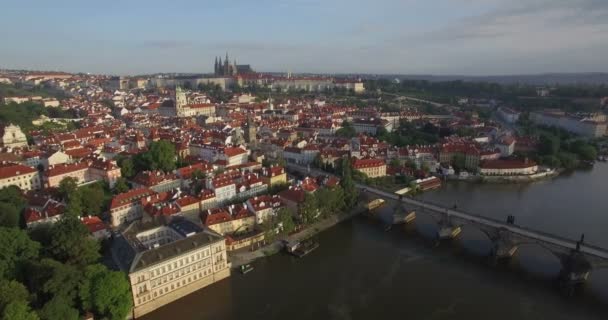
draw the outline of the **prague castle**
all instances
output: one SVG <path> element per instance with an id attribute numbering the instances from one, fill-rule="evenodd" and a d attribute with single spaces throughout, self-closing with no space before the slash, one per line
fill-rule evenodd
<path id="1" fill-rule="evenodd" d="M 236 63 L 236 59 L 231 63 L 229 59 L 227 52 L 223 63 L 221 57 L 215 59 L 214 72 L 215 76 L 222 77 L 230 77 L 238 75 L 254 73 L 254 72 L 249 65 L 239 65 Z"/>

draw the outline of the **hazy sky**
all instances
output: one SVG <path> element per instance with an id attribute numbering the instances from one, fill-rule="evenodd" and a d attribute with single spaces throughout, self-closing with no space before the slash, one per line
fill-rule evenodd
<path id="1" fill-rule="evenodd" d="M 224 55 L 226 51 L 240 63 L 249 63 L 258 71 L 398 73 L 417 74 L 462 74 L 471 75 L 608 71 L 608 0 L 292 0 L 217 0 L 213 1 L 145 0 L 98 1 L 2 0 L 0 6 L 0 68 L 19 68 L 121 74 L 161 72 L 212 72 L 214 56 Z"/>

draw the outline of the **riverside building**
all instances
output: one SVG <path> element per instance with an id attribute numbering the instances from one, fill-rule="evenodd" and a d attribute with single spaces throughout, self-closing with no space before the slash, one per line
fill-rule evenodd
<path id="1" fill-rule="evenodd" d="M 135 222 L 115 237 L 112 249 L 114 258 L 123 271 L 127 273 L 130 282 L 134 306 L 133 317 L 137 318 L 193 292 L 230 276 L 230 264 L 227 259 L 225 238 L 210 229 L 203 229 L 197 225 L 187 220 L 174 220 L 167 225 L 156 222 Z"/>

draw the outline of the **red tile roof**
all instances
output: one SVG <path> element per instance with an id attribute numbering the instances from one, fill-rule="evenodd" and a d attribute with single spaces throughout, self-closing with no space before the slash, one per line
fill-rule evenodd
<path id="1" fill-rule="evenodd" d="M 87 163 L 83 161 L 83 162 L 74 163 L 70 164 L 59 164 L 52 167 L 48 169 L 45 173 L 46 176 L 49 177 L 57 176 L 69 173 L 88 169 L 88 165 Z"/>
<path id="2" fill-rule="evenodd" d="M 278 195 L 271 196 L 269 195 L 261 195 L 263 196 L 259 196 L 248 199 L 248 203 L 252 206 L 253 210 L 256 211 L 262 210 L 270 208 L 276 208 L 282 206 L 282 203 Z"/>
<path id="3" fill-rule="evenodd" d="M 19 164 L 13 163 L 2 163 L 4 164 L 0 164 L 0 179 L 5 179 L 21 175 L 33 173 L 37 171 L 37 170 L 31 167 Z"/>
<path id="4" fill-rule="evenodd" d="M 85 217 L 81 218 L 81 222 L 86 226 L 90 233 L 94 233 L 98 231 L 108 229 L 108 228 L 102 221 L 99 217 L 95 216 L 87 216 L 89 217 Z"/>
<path id="5" fill-rule="evenodd" d="M 208 174 L 213 172 L 213 166 L 207 162 L 202 162 L 194 164 L 188 166 L 177 169 L 178 175 L 184 179 L 189 179 L 191 178 L 193 173 L 197 170 L 199 170 L 204 173 Z"/>
<path id="6" fill-rule="evenodd" d="M 354 169 L 359 169 L 376 167 L 380 167 L 385 165 L 385 164 L 384 160 L 380 159 L 356 159 L 352 165 Z"/>
<path id="7" fill-rule="evenodd" d="M 228 147 L 224 149 L 224 154 L 229 157 L 232 157 L 246 153 L 247 153 L 247 151 L 239 147 Z"/>
<path id="8" fill-rule="evenodd" d="M 139 188 L 137 189 L 133 189 L 127 192 L 123 193 L 117 195 L 112 199 L 110 207 L 111 209 L 129 204 L 137 203 L 141 198 L 151 195 L 156 194 L 155 192 L 147 188 Z"/>
<path id="9" fill-rule="evenodd" d="M 215 193 L 213 190 L 207 189 L 202 189 L 199 195 L 200 200 L 207 200 L 213 198 L 215 198 Z"/>
<path id="10" fill-rule="evenodd" d="M 295 187 L 291 187 L 290 185 L 289 189 L 285 190 L 282 191 L 278 193 L 279 197 L 293 202 L 300 203 L 304 202 L 306 192 L 301 188 Z"/>
<path id="11" fill-rule="evenodd" d="M 176 175 L 172 174 L 167 174 L 159 170 L 154 171 L 144 171 L 139 173 L 133 178 L 133 182 L 143 186 L 150 187 L 158 185 L 166 181 L 172 181 L 178 179 Z"/>
<path id="12" fill-rule="evenodd" d="M 220 223 L 229 221 L 233 220 L 230 214 L 226 209 L 222 208 L 215 208 L 203 212 L 202 215 L 202 221 L 204 225 L 209 226 Z"/>
<path id="13" fill-rule="evenodd" d="M 179 205 L 180 209 L 182 207 L 185 207 L 199 202 L 199 199 L 190 195 L 186 195 L 179 197 L 175 202 Z"/>

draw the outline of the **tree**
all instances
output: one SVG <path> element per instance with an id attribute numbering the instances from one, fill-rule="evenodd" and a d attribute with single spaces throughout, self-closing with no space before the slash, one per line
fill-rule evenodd
<path id="1" fill-rule="evenodd" d="M 585 144 L 585 145 L 580 146 L 576 152 L 580 157 L 582 160 L 593 161 L 597 158 L 597 149 L 589 144 Z"/>
<path id="2" fill-rule="evenodd" d="M 39 312 L 40 317 L 44 320 L 77 320 L 80 318 L 79 311 L 71 306 L 70 302 L 61 297 L 55 297 L 47 302 L 42 308 Z"/>
<path id="3" fill-rule="evenodd" d="M 77 217 L 67 216 L 53 226 L 51 230 L 51 241 L 49 247 L 49 251 L 54 259 L 65 263 L 83 266 L 89 264 L 96 262 L 100 256 L 99 252 L 100 246 L 98 242 L 89 236 L 89 232 Z"/>
<path id="4" fill-rule="evenodd" d="M 26 206 L 26 201 L 21 191 L 18 187 L 12 185 L 7 187 L 0 189 L 0 202 L 10 204 L 20 212 Z"/>
<path id="5" fill-rule="evenodd" d="M 69 199 L 67 201 L 65 212 L 66 217 L 67 216 L 76 217 L 80 217 L 84 211 L 85 209 L 82 203 L 86 201 L 82 199 L 82 194 L 79 192 L 74 192 L 69 195 Z"/>
<path id="6" fill-rule="evenodd" d="M 206 174 L 199 169 L 196 169 L 192 174 L 192 181 L 194 193 L 196 194 L 200 193 L 203 188 L 204 188 L 205 182 Z"/>
<path id="7" fill-rule="evenodd" d="M 6 279 L 15 279 L 21 266 L 26 262 L 37 258 L 39 254 L 40 244 L 30 239 L 24 231 L 14 228 L 8 228 L 0 227 L 0 248 L 3 248 L 0 251 L 0 277 Z"/>
<path id="8" fill-rule="evenodd" d="M 401 167 L 401 162 L 400 160 L 395 158 L 396 159 L 392 159 L 389 164 L 392 167 Z"/>
<path id="9" fill-rule="evenodd" d="M 134 166 L 136 171 L 154 170 L 158 169 L 157 165 L 152 158 L 151 154 L 148 152 L 144 152 L 138 154 L 134 156 L 133 160 Z"/>
<path id="10" fill-rule="evenodd" d="M 51 259 L 45 259 L 41 261 L 41 265 L 48 277 L 42 287 L 42 292 L 46 293 L 48 297 L 59 298 L 71 305 L 73 305 L 76 299 L 79 295 L 79 290 L 84 281 L 84 278 L 81 270 L 76 266 L 68 264 L 64 264 Z"/>
<path id="11" fill-rule="evenodd" d="M 344 194 L 344 202 L 347 209 L 351 209 L 355 207 L 358 201 L 359 193 L 353 180 L 352 167 L 349 158 L 345 158 L 341 160 L 340 166 L 342 174 L 342 178 L 340 182 L 340 186 L 342 187 Z"/>
<path id="12" fill-rule="evenodd" d="M 86 214 L 93 215 L 99 215 L 102 211 L 104 203 L 104 191 L 102 186 L 100 183 L 96 183 L 81 188 L 77 191 L 81 194 L 79 197 L 81 201 L 83 210 Z"/>
<path id="13" fill-rule="evenodd" d="M 344 196 L 342 188 L 338 186 L 332 189 L 328 188 L 323 188 L 316 191 L 315 195 L 317 199 L 319 206 L 319 210 L 322 216 L 327 217 L 331 215 L 339 213 L 344 207 Z"/>
<path id="14" fill-rule="evenodd" d="M 460 172 L 461 171 L 466 169 L 466 158 L 464 154 L 458 153 L 452 157 L 452 165 L 454 166 L 455 170 Z"/>
<path id="15" fill-rule="evenodd" d="M 61 180 L 61 181 L 58 188 L 58 192 L 61 198 L 65 200 L 69 200 L 70 196 L 74 194 L 76 194 L 75 193 L 77 189 L 77 180 L 74 178 L 70 177 L 66 177 Z"/>
<path id="16" fill-rule="evenodd" d="M 117 161 L 118 166 L 121 168 L 121 173 L 122 177 L 129 178 L 131 178 L 135 176 L 135 169 L 133 161 L 131 158 L 126 157 L 122 159 L 121 158 L 119 162 Z"/>
<path id="17" fill-rule="evenodd" d="M 555 155 L 558 153 L 560 146 L 560 141 L 558 137 L 554 135 L 547 133 L 545 133 L 540 136 L 539 143 L 539 151 L 541 155 Z"/>
<path id="18" fill-rule="evenodd" d="M 2 279 L 0 282 L 0 314 L 10 303 L 17 301 L 28 301 L 29 297 L 29 293 L 23 284 L 13 280 L 8 280 Z"/>
<path id="19" fill-rule="evenodd" d="M 357 133 L 354 127 L 348 121 L 344 121 L 342 124 L 342 128 L 338 129 L 335 133 L 336 136 L 341 137 L 350 138 L 354 137 L 358 134 Z"/>
<path id="20" fill-rule="evenodd" d="M 391 135 L 384 126 L 380 126 L 377 130 L 376 135 L 380 140 L 387 141 L 390 139 L 390 135 Z"/>
<path id="21" fill-rule="evenodd" d="M 566 152 L 560 152 L 557 156 L 562 166 L 563 167 L 567 169 L 572 169 L 576 168 L 579 164 L 579 162 L 575 154 L 570 153 Z"/>
<path id="22" fill-rule="evenodd" d="M 197 180 L 201 180 L 206 178 L 206 174 L 199 169 L 195 169 L 192 174 L 192 179 Z"/>
<path id="23" fill-rule="evenodd" d="M 19 226 L 19 221 L 20 215 L 18 210 L 10 203 L 0 202 L 0 226 L 13 228 Z"/>
<path id="24" fill-rule="evenodd" d="M 330 189 L 332 192 L 333 199 L 331 203 L 331 209 L 334 213 L 338 213 L 343 211 L 344 210 L 346 206 L 344 189 L 339 185 Z"/>
<path id="25" fill-rule="evenodd" d="M 167 172 L 174 170 L 176 166 L 176 154 L 174 145 L 168 141 L 161 140 L 159 141 L 152 142 L 148 151 L 135 156 L 134 161 L 135 167 L 139 170 L 156 170 L 158 169 Z"/>
<path id="26" fill-rule="evenodd" d="M 316 191 L 314 195 L 316 199 L 317 205 L 317 210 L 319 214 L 323 217 L 328 217 L 332 212 L 332 191 L 327 188 L 321 188 Z"/>
<path id="27" fill-rule="evenodd" d="M 96 315 L 112 319 L 124 319 L 131 309 L 132 299 L 130 285 L 124 274 L 120 272 L 111 271 L 100 264 L 88 266 L 85 272 L 86 281 L 81 290 L 81 298 L 84 308 L 93 310 Z"/>
<path id="28" fill-rule="evenodd" d="M 294 221 L 293 220 L 293 214 L 291 210 L 287 208 L 283 208 L 279 209 L 277 213 L 278 221 L 282 226 L 283 230 L 286 234 L 288 234 L 294 231 L 296 226 Z"/>
<path id="29" fill-rule="evenodd" d="M 318 217 L 320 213 L 318 202 L 317 198 L 316 198 L 315 194 L 311 193 L 306 193 L 304 201 L 300 206 L 299 210 L 301 215 L 304 222 L 308 224 L 313 223 Z"/>
<path id="30" fill-rule="evenodd" d="M 37 314 L 30 310 L 29 305 L 24 301 L 16 301 L 9 304 L 5 309 L 3 313 L 2 320 L 39 320 Z"/>
<path id="31" fill-rule="evenodd" d="M 321 153 L 317 153 L 312 163 L 313 167 L 324 169 L 322 168 L 324 167 L 322 158 Z"/>
<path id="32" fill-rule="evenodd" d="M 561 163 L 557 156 L 549 155 L 545 156 L 543 156 L 540 158 L 542 164 L 547 166 L 556 168 L 561 166 Z"/>
<path id="33" fill-rule="evenodd" d="M 118 178 L 114 186 L 114 193 L 117 194 L 126 192 L 130 189 L 126 179 L 122 177 L 121 177 L 119 178 Z"/>

